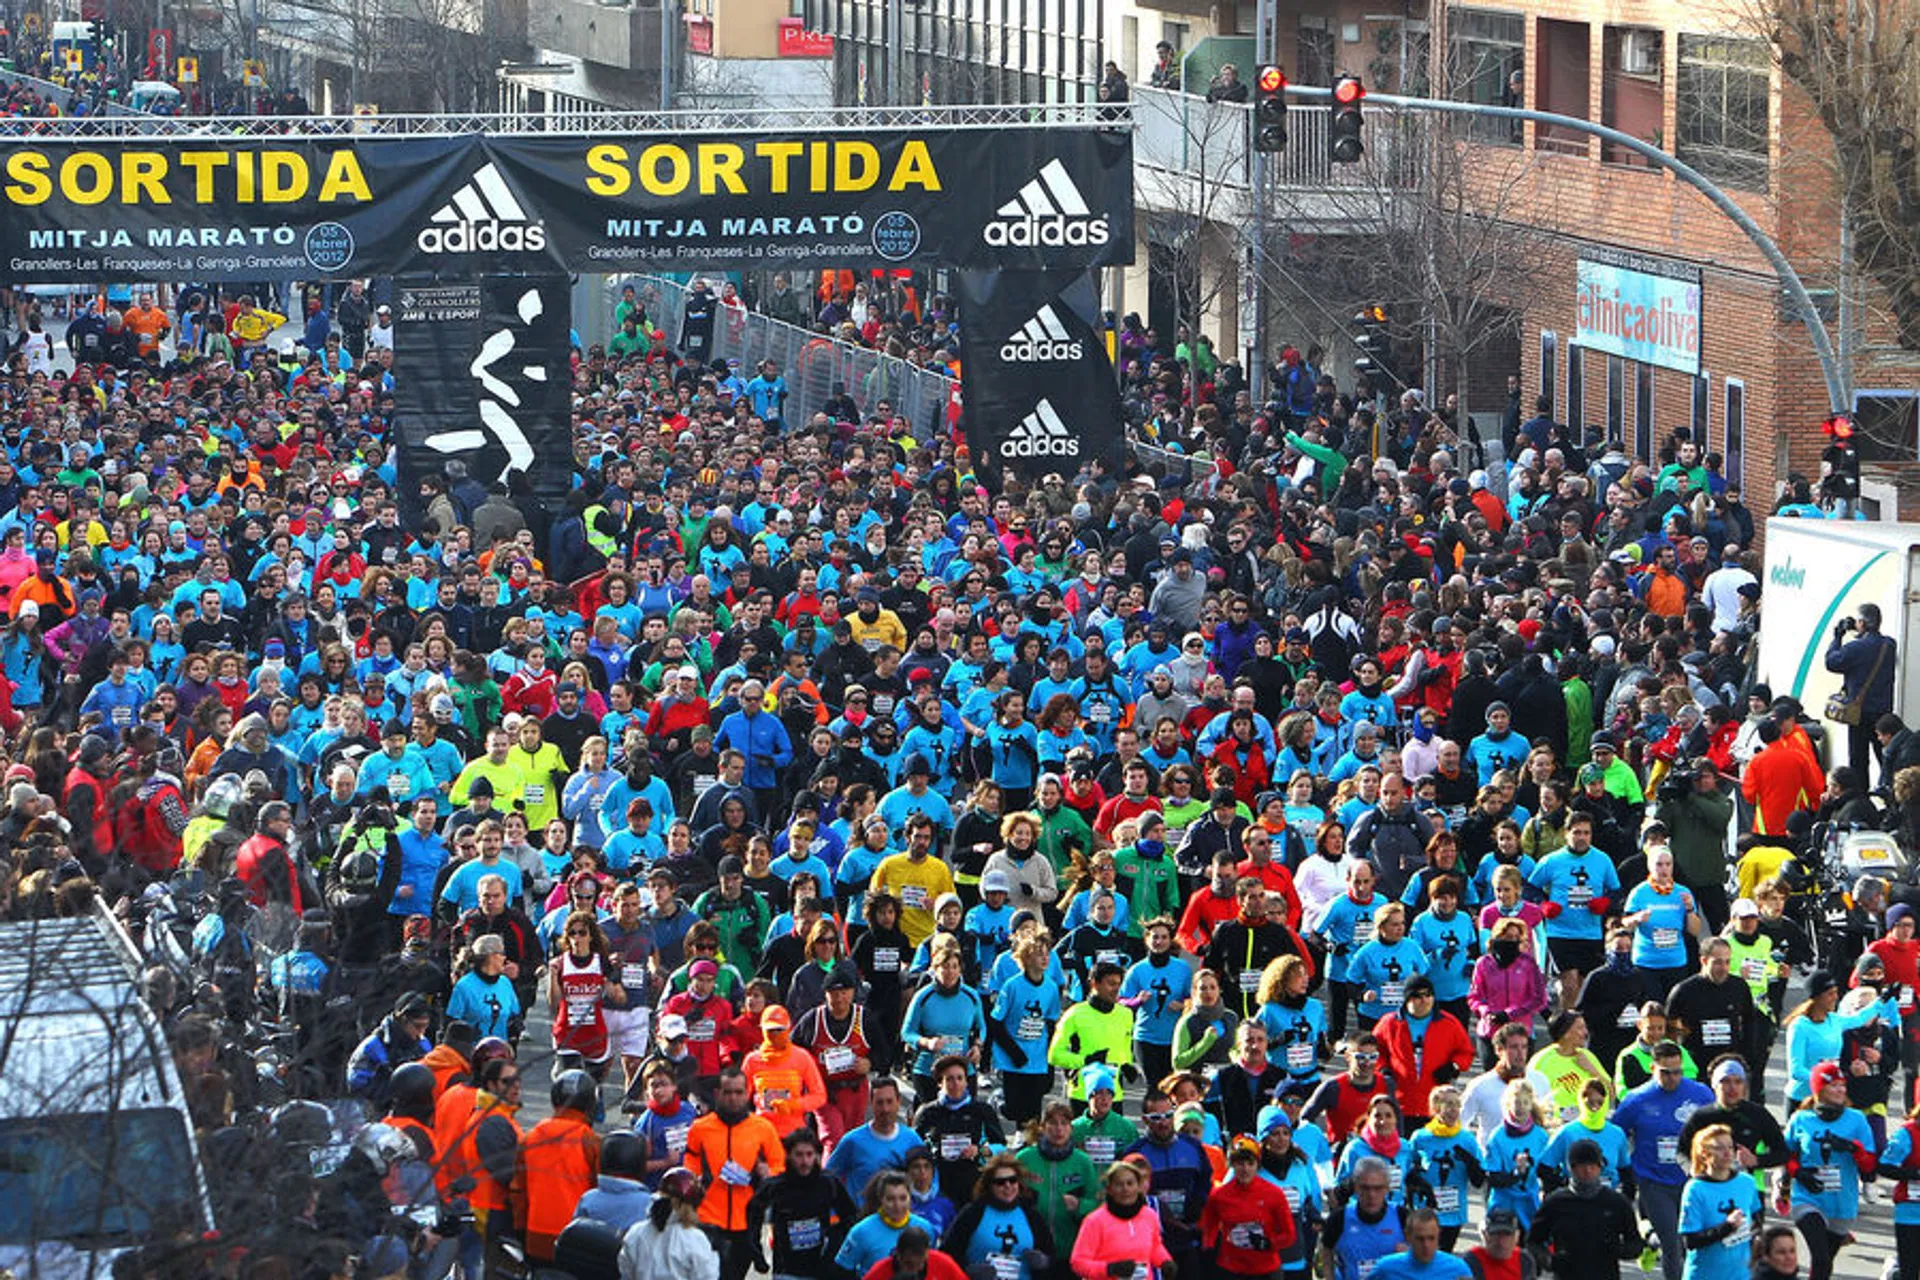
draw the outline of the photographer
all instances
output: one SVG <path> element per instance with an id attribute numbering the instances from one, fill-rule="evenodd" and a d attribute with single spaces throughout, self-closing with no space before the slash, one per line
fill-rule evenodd
<path id="1" fill-rule="evenodd" d="M 1733 800 L 1721 790 L 1719 771 L 1711 761 L 1701 758 L 1688 767 L 1679 762 L 1658 791 L 1659 814 L 1671 832 L 1670 842 L 1676 865 L 1675 880 L 1692 892 L 1699 913 L 1705 917 L 1710 932 L 1721 932 L 1728 923 L 1730 907 L 1725 886 L 1726 864 L 1725 844 L 1726 832 L 1733 813 Z"/>
<path id="2" fill-rule="evenodd" d="M 1894 711 L 1896 673 L 1898 669 L 1896 642 L 1881 634 L 1882 616 L 1879 606 L 1870 602 L 1859 605 L 1856 616 L 1835 623 L 1832 641 L 1825 656 L 1825 669 L 1842 677 L 1842 691 L 1828 702 L 1825 718 L 1847 726 L 1848 762 L 1864 784 L 1868 780 L 1869 747 L 1875 757 L 1884 761 L 1884 748 L 1871 732 L 1880 717 Z M 1848 640 L 1850 631 L 1860 634 Z"/>

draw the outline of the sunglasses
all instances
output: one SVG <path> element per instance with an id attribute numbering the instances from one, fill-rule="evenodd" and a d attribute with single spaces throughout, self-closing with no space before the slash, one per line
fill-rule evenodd
<path id="1" fill-rule="evenodd" d="M 1173 1117 L 1173 1113 L 1165 1111 L 1143 1114 L 1143 1119 L 1150 1123 L 1162 1123 L 1170 1121 Z"/>
<path id="2" fill-rule="evenodd" d="M 990 1179 L 990 1185 L 995 1186 L 1018 1186 L 1021 1180 L 1016 1176 L 1002 1176 Z"/>
<path id="3" fill-rule="evenodd" d="M 1379 1060 L 1380 1056 L 1379 1052 L 1369 1051 L 1356 1052 L 1352 1055 L 1355 1061 L 1362 1062 L 1374 1062 Z"/>

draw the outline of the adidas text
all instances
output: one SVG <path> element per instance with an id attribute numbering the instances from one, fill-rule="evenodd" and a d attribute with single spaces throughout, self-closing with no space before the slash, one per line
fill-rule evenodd
<path id="1" fill-rule="evenodd" d="M 463 223 L 446 226 L 429 226 L 418 233 L 417 244 L 422 251 L 432 253 L 496 252 L 542 251 L 547 243 L 546 228 L 536 224 Z"/>
<path id="2" fill-rule="evenodd" d="M 1080 450 L 1080 445 L 1047 399 L 1042 399 L 1031 412 L 1017 424 L 1000 447 L 1001 456 L 1009 458 L 1053 456 L 1076 456 Z"/>
<path id="3" fill-rule="evenodd" d="M 432 213 L 415 241 L 424 253 L 518 252 L 538 252 L 547 248 L 547 229 L 528 215 L 500 174 L 495 164 L 489 162 L 464 183 L 446 204 Z"/>
<path id="4" fill-rule="evenodd" d="M 1110 235 L 1110 224 L 1107 218 L 1072 218 L 1057 216 L 1049 218 L 1028 218 L 1020 220 L 994 220 L 986 225 L 984 237 L 986 243 L 996 247 L 1067 247 L 1107 245 Z"/>
<path id="5" fill-rule="evenodd" d="M 1012 363 L 1034 363 L 1077 360 L 1083 356 L 1083 344 L 1073 341 L 1063 341 L 1018 339 L 1007 342 L 1000 348 L 999 355 L 1002 360 Z"/>
<path id="6" fill-rule="evenodd" d="M 1057 158 L 1048 162 L 1012 199 L 998 207 L 995 218 L 987 223 L 982 234 L 986 243 L 996 247 L 1054 247 L 1106 245 L 1111 233 L 1108 218 L 1094 213 L 1062 162 Z"/>

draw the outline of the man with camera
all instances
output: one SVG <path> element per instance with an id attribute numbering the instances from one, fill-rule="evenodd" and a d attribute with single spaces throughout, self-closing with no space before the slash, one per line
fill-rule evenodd
<path id="1" fill-rule="evenodd" d="M 1881 634 L 1882 616 L 1879 606 L 1869 602 L 1860 604 L 1854 617 L 1836 622 L 1832 640 L 1825 657 L 1825 670 L 1842 676 L 1842 692 L 1829 700 L 1825 718 L 1847 726 L 1849 763 L 1864 783 L 1868 776 L 1869 748 L 1875 758 L 1884 760 L 1883 749 L 1871 732 L 1879 717 L 1893 711 L 1897 660 L 1897 642 Z"/>

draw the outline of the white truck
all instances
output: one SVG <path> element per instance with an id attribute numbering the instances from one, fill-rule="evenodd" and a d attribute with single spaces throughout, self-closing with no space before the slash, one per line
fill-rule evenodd
<path id="1" fill-rule="evenodd" d="M 1895 709 L 1910 725 L 1920 721 L 1920 524 L 1773 517 L 1766 521 L 1761 630 L 1759 634 L 1758 679 L 1768 684 L 1774 696 L 1795 696 L 1811 716 L 1820 717 L 1829 696 L 1839 691 L 1840 679 L 1826 670 L 1824 660 L 1837 621 L 1854 615 L 1860 604 L 1873 602 L 1882 610 L 1883 633 L 1898 642 Z M 1827 735 L 1829 766 L 1845 762 L 1845 730 L 1835 725 Z"/>

